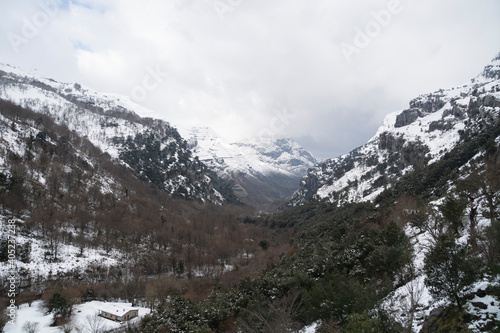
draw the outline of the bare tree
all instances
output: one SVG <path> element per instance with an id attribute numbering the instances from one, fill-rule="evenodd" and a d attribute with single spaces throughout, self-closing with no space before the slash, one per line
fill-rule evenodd
<path id="1" fill-rule="evenodd" d="M 283 297 L 273 301 L 269 301 L 266 305 L 258 304 L 250 310 L 246 310 L 246 318 L 239 321 L 239 325 L 243 332 L 248 333 L 260 332 L 269 333 L 281 333 L 298 332 L 299 325 L 294 321 L 297 311 L 301 304 L 300 293 L 298 292 L 291 292 Z"/>
<path id="2" fill-rule="evenodd" d="M 406 284 L 404 293 L 405 293 L 404 297 L 401 301 L 400 305 L 402 310 L 408 314 L 405 321 L 406 332 L 411 333 L 413 332 L 412 328 L 417 310 L 420 305 L 421 307 L 421 301 L 423 300 L 423 296 L 425 288 L 422 278 L 418 277 Z"/>
<path id="3" fill-rule="evenodd" d="M 87 315 L 86 318 L 86 332 L 91 333 L 101 333 L 105 331 L 105 324 L 104 319 L 100 317 L 96 314 L 92 315 Z"/>
<path id="4" fill-rule="evenodd" d="M 81 332 L 81 330 L 77 330 L 74 323 L 73 322 L 69 322 L 64 324 L 58 327 L 62 333 L 71 333 L 75 331 L 77 332 Z"/>
<path id="5" fill-rule="evenodd" d="M 39 323 L 37 322 L 26 321 L 22 328 L 23 332 L 30 333 L 35 333 L 39 331 Z"/>

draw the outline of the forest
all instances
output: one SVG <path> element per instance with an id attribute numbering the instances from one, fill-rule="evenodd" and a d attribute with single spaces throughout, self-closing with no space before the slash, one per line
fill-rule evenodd
<path id="1" fill-rule="evenodd" d="M 90 300 L 123 301 L 150 308 L 152 312 L 135 325 L 122 329 L 128 332 L 299 332 L 304 326 L 319 323 L 318 332 L 410 332 L 422 307 L 417 290 L 409 290 L 404 317 L 396 316 L 387 305 L 388 298 L 398 287 L 409 286 L 424 272 L 426 286 L 433 297 L 447 301 L 447 305 L 425 329 L 429 332 L 466 331 L 471 318 L 464 310 L 472 285 L 483 278 L 492 282 L 486 294 L 500 297 L 497 281 L 500 273 L 500 152 L 496 129 L 470 139 L 463 133 L 463 142 L 440 162 L 419 168 L 401 178 L 373 202 L 351 203 L 338 206 L 325 200 L 286 208 L 274 214 L 262 214 L 245 205 L 234 203 L 220 205 L 173 197 L 150 180 L 163 177 L 150 168 L 142 178 L 63 125 L 58 125 L 50 117 L 0 100 L 0 155 L 9 169 L 0 170 L 0 216 L 3 223 L 15 219 L 17 231 L 16 262 L 29 263 L 35 256 L 35 243 L 43 246 L 43 262 L 62 265 L 66 259 L 63 247 L 70 246 L 78 249 L 77 258 L 86 258 L 93 250 L 113 260 L 113 265 L 95 263 L 83 269 L 77 268 L 45 274 L 19 268 L 16 301 L 23 304 L 43 299 L 48 312 L 54 315 L 54 325 L 66 332 L 78 331 L 70 325 L 73 306 Z M 0 263 L 9 262 L 8 241 L 3 232 L 0 241 Z M 9 301 L 6 276 L 1 276 L 1 309 L 7 308 Z M 422 265 L 418 266 L 416 244 L 425 235 L 426 252 Z M 489 332 L 498 332 L 498 322 L 491 320 Z M 129 150 L 126 160 L 137 161 L 134 150 Z M 0 326 L 6 325 L 8 318 L 2 317 Z M 137 148 L 136 155 L 145 153 Z"/>

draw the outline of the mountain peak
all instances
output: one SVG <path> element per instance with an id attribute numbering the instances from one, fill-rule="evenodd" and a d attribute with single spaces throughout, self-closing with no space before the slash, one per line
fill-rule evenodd
<path id="1" fill-rule="evenodd" d="M 283 137 L 260 137 L 248 138 L 239 142 L 232 142 L 218 135 L 215 131 L 208 127 L 196 127 L 189 130 L 188 146 L 200 160 L 221 177 L 231 183 L 236 194 L 243 201 L 250 204 L 260 206 L 266 205 L 290 195 L 299 188 L 299 181 L 306 173 L 308 169 L 317 163 L 313 156 L 292 139 Z"/>
<path id="2" fill-rule="evenodd" d="M 487 79 L 491 79 L 496 80 L 500 79 L 500 51 L 491 61 L 484 69 L 482 73 L 480 75 L 485 78 Z"/>

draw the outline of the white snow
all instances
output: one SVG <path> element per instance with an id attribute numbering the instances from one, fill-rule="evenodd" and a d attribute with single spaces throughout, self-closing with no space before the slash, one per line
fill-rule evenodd
<path id="1" fill-rule="evenodd" d="M 283 174 L 289 176 L 296 176 L 301 177 L 308 171 L 306 170 L 316 164 L 316 160 L 294 141 L 286 138 L 275 138 L 271 137 L 255 138 L 248 139 L 242 142 L 231 142 L 221 137 L 214 131 L 210 128 L 203 128 L 197 127 L 185 132 L 194 154 L 198 156 L 200 160 L 209 166 L 218 173 L 222 177 L 232 174 L 237 174 L 242 172 L 248 175 L 253 175 L 257 174 L 266 175 L 277 173 Z"/>
<path id="2" fill-rule="evenodd" d="M 459 130 L 463 130 L 465 126 L 463 122 L 456 122 L 451 130 L 443 131 L 439 130 L 433 131 L 429 131 L 429 127 L 431 123 L 450 117 L 443 117 L 444 112 L 453 108 L 448 101 L 440 110 L 428 114 L 405 126 L 397 128 L 394 126 L 396 122 L 396 118 L 402 111 L 393 112 L 386 116 L 384 123 L 378 130 L 375 136 L 368 142 L 377 141 L 380 135 L 385 132 L 390 133 L 397 137 L 403 136 L 407 142 L 420 142 L 426 145 L 429 149 L 429 153 L 432 157 L 430 164 L 440 159 L 446 151 L 450 150 L 459 140 Z"/>
<path id="3" fill-rule="evenodd" d="M 44 259 L 48 241 L 43 241 L 35 237 L 27 237 L 19 233 L 16 236 L 16 243 L 19 246 L 29 242 L 31 249 L 29 262 L 22 262 L 17 259 L 15 264 L 17 272 L 28 271 L 33 279 L 37 278 L 46 279 L 52 276 L 63 276 L 71 272 L 82 273 L 88 268 L 93 266 L 108 267 L 117 265 L 124 257 L 124 255 L 114 250 L 107 254 L 100 250 L 89 248 L 85 249 L 82 256 L 80 256 L 80 249 L 75 246 L 67 244 L 60 244 L 58 250 L 58 261 Z M 0 278 L 9 275 L 8 262 L 0 262 Z M 0 228 L 4 229 L 4 224 L 7 219 L 3 218 L 0 221 Z M 22 223 L 18 221 L 17 224 Z"/>
<path id="4" fill-rule="evenodd" d="M 300 329 L 300 333 L 315 333 L 319 327 L 320 325 L 319 321 L 305 327 L 301 330 Z"/>
<path id="5" fill-rule="evenodd" d="M 27 304 L 22 304 L 16 311 L 16 318 L 15 325 L 7 323 L 3 331 L 5 333 L 20 333 L 24 332 L 22 328 L 26 322 L 30 322 L 39 323 L 39 333 L 58 333 L 62 331 L 57 327 L 51 327 L 53 320 L 53 314 L 47 314 L 42 301 L 36 301 L 32 303 L 31 307 Z M 98 314 L 99 309 L 111 307 L 127 308 L 131 308 L 131 303 L 110 303 L 97 301 L 93 301 L 74 306 L 71 318 L 71 322 L 75 324 L 75 327 L 85 330 L 89 327 L 88 318 L 101 321 L 103 330 L 109 330 L 122 327 L 127 324 L 116 322 L 106 319 L 100 317 L 92 318 Z M 134 309 L 139 309 L 139 317 L 130 320 L 129 323 L 136 323 L 144 316 L 150 313 L 149 309 L 141 307 L 134 307 Z"/>
<path id="6" fill-rule="evenodd" d="M 480 297 L 476 295 L 472 300 L 468 301 L 466 308 L 467 312 L 474 316 L 479 318 L 479 319 L 470 324 L 468 328 L 473 332 L 476 333 L 482 332 L 481 328 L 490 320 L 500 321 L 500 301 L 494 297 L 490 295 L 486 295 L 485 297 Z M 492 283 L 486 280 L 484 280 L 474 284 L 476 285 L 472 288 L 472 292 L 477 293 L 478 290 L 486 290 Z M 481 303 L 486 306 L 486 309 L 482 309 L 478 307 L 474 306 L 474 303 Z M 498 286 L 500 281 L 496 280 L 493 284 Z"/>

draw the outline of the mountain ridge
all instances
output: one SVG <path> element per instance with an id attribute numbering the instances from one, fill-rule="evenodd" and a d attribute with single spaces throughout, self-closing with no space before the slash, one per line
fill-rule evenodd
<path id="1" fill-rule="evenodd" d="M 63 83 L 46 77 L 37 71 L 29 71 L 5 64 L 0 64 L 0 97 L 20 105 L 53 117 L 57 123 L 64 124 L 88 139 L 104 152 L 134 170 L 139 178 L 147 181 L 177 197 L 220 203 L 227 201 L 233 203 L 240 201 L 258 207 L 266 207 L 289 196 L 299 188 L 299 181 L 317 161 L 312 155 L 291 139 L 283 137 L 261 137 L 233 142 L 224 139 L 210 129 L 200 128 L 182 132 L 187 141 L 180 135 L 178 130 L 154 112 L 132 101 L 129 97 L 110 93 L 102 93 L 77 83 Z"/>
<path id="2" fill-rule="evenodd" d="M 311 200 L 326 200 L 340 204 L 347 202 L 364 201 L 372 201 L 401 177 L 419 168 L 438 162 L 456 146 L 465 140 L 464 133 L 472 131 L 469 135 L 473 136 L 475 126 L 495 126 L 498 122 L 498 108 L 500 104 L 500 55 L 497 55 L 471 83 L 450 89 L 441 89 L 433 93 L 421 95 L 410 101 L 408 109 L 393 112 L 388 114 L 374 136 L 365 144 L 348 153 L 335 158 L 325 160 L 309 170 L 308 174 L 301 180 L 301 187 L 293 196 L 288 205 L 299 205 Z M 493 120 L 493 125 L 489 124 L 489 120 Z"/>
<path id="3" fill-rule="evenodd" d="M 135 172 L 138 177 L 177 197 L 217 203 L 230 202 L 238 202 L 230 188 L 196 158 L 187 147 L 187 143 L 169 123 L 163 120 L 150 118 L 154 113 L 131 101 L 127 97 L 101 93 L 76 83 L 61 83 L 51 79 L 46 79 L 7 65 L 0 65 L 0 98 L 49 116 L 57 123 L 66 125 L 71 130 L 88 139 L 97 147 L 111 156 L 114 160 L 126 165 Z"/>

